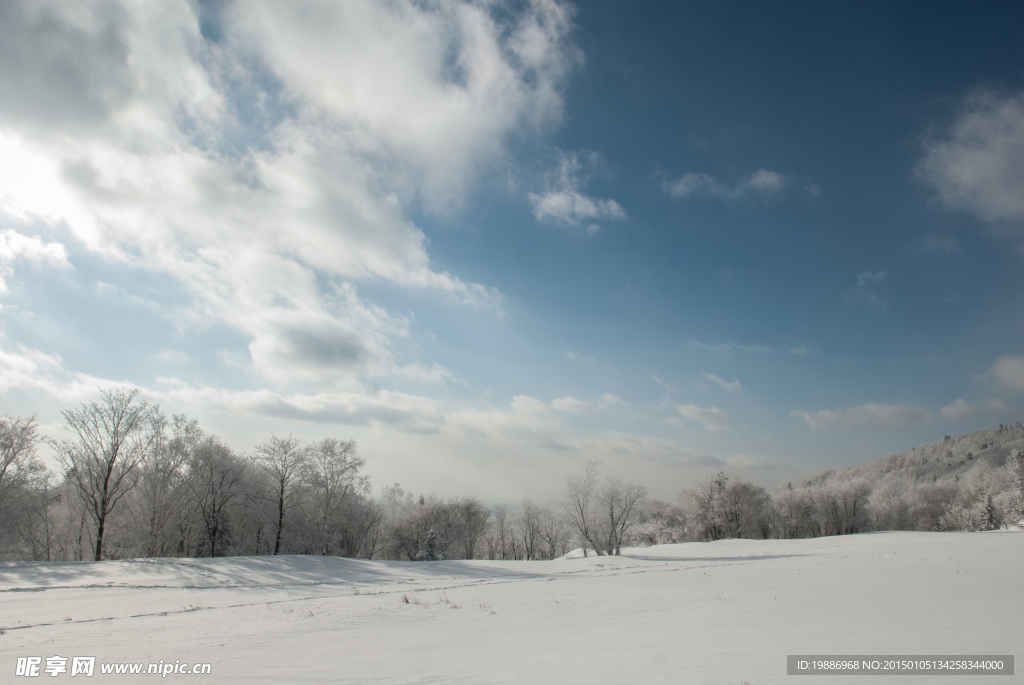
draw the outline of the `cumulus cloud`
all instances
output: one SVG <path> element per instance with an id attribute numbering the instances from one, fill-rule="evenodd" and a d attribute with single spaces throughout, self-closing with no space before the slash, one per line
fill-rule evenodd
<path id="1" fill-rule="evenodd" d="M 788 182 L 785 176 L 775 171 L 760 169 L 741 178 L 732 188 L 706 173 L 688 173 L 675 180 L 663 182 L 663 189 L 673 199 L 688 199 L 692 197 L 705 197 L 725 201 L 747 199 L 765 199 L 780 194 L 786 187 Z"/>
<path id="2" fill-rule="evenodd" d="M 37 268 L 45 264 L 65 268 L 70 267 L 67 257 L 67 250 L 63 244 L 56 242 L 44 243 L 42 239 L 37 236 L 30 237 L 12 230 L 5 230 L 0 233 L 0 294 L 5 293 L 8 288 L 6 281 L 13 273 L 15 263 L 22 262 Z"/>
<path id="3" fill-rule="evenodd" d="M 906 430 L 931 421 L 931 413 L 926 409 L 897 405 L 869 404 L 844 409 L 815 411 L 795 410 L 791 412 L 791 416 L 803 419 L 812 430 L 845 428 L 868 428 L 884 430 Z"/>
<path id="4" fill-rule="evenodd" d="M 600 399 L 602 404 L 605 408 L 620 404 L 626 404 L 626 402 L 620 397 L 611 393 L 605 393 Z"/>
<path id="5" fill-rule="evenodd" d="M 1000 400 L 992 399 L 981 402 L 971 403 L 959 398 L 953 402 L 941 408 L 940 413 L 943 419 L 954 421 L 959 421 L 978 418 L 993 420 L 1009 416 L 1013 413 L 1013 409 Z"/>
<path id="6" fill-rule="evenodd" d="M 4 339 L 0 333 L 0 394 L 13 390 L 38 390 L 53 398 L 63 402 L 76 402 L 95 397 L 98 393 L 97 386 L 128 385 L 125 382 L 98 378 L 82 373 L 69 373 L 64 368 L 64 362 L 60 355 L 29 348 L 19 342 L 10 348 L 3 345 Z"/>
<path id="7" fill-rule="evenodd" d="M 1024 356 L 1003 356 L 997 360 L 990 371 L 990 375 L 994 378 L 1004 387 L 1012 391 L 1024 391 Z"/>
<path id="8" fill-rule="evenodd" d="M 1024 92 L 1010 93 L 981 88 L 968 96 L 962 104 L 956 118 L 949 126 L 929 132 L 924 139 L 924 153 L 915 170 L 917 178 L 935 191 L 937 202 L 949 209 L 967 211 L 987 222 L 1007 222 L 1019 226 L 1024 222 Z"/>
<path id="9" fill-rule="evenodd" d="M 701 375 L 707 380 L 719 386 L 728 392 L 737 392 L 741 390 L 741 385 L 737 378 L 732 381 L 726 381 L 715 375 L 707 372 L 705 372 Z"/>
<path id="10" fill-rule="evenodd" d="M 202 32 L 196 2 L 137 3 L 97 2 L 7 2 L 0 9 L 0 212 L 15 225 L 41 222 L 104 258 L 175 278 L 192 300 L 178 314 L 183 324 L 226 324 L 248 336 L 252 369 L 268 380 L 337 383 L 354 376 L 400 373 L 392 347 L 408 331 L 408 320 L 367 303 L 355 288 L 358 282 L 384 280 L 405 288 L 431 290 L 473 307 L 501 313 L 501 293 L 482 284 L 467 282 L 432 265 L 424 233 L 408 219 L 413 207 L 448 213 L 461 205 L 482 169 L 501 158 L 508 135 L 542 129 L 561 118 L 564 79 L 581 58 L 569 39 L 571 9 L 556 0 L 531 0 L 510 13 L 494 5 L 446 0 L 434 3 L 354 1 L 321 5 L 316 12 L 273 0 L 205 7 L 218 27 L 214 39 Z M 55 257 L 58 243 L 42 245 Z"/>
<path id="11" fill-rule="evenodd" d="M 596 152 L 560 152 L 560 159 L 558 171 L 547 179 L 548 187 L 544 193 L 529 193 L 528 198 L 531 203 L 535 217 L 540 221 L 546 221 L 574 226 L 584 222 L 606 219 L 618 220 L 626 218 L 626 212 L 615 200 L 597 198 L 581 193 L 580 189 L 588 182 L 588 170 L 601 164 L 602 159 Z M 600 228 L 595 224 L 589 224 L 586 231 L 592 234 Z"/>
<path id="12" fill-rule="evenodd" d="M 722 410 L 716 407 L 706 408 L 702 408 L 693 404 L 687 404 L 683 405 L 677 405 L 677 409 L 682 416 L 688 419 L 702 423 L 705 429 L 710 432 L 727 432 L 732 430 L 727 414 Z"/>
<path id="13" fill-rule="evenodd" d="M 568 396 L 553 400 L 550 405 L 550 408 L 556 411 L 576 414 L 596 411 L 597 407 L 593 403 Z"/>

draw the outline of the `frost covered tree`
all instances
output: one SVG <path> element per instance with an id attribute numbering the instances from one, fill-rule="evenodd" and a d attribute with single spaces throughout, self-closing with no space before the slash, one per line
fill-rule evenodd
<path id="1" fill-rule="evenodd" d="M 343 527 L 342 519 L 347 505 L 360 496 L 368 494 L 370 489 L 369 477 L 360 473 L 366 461 L 358 455 L 355 440 L 340 441 L 331 437 L 309 445 L 302 465 L 301 478 L 309 493 L 309 505 L 313 520 L 311 521 L 312 547 L 321 555 L 338 553 L 343 546 L 340 539 Z"/>
<path id="2" fill-rule="evenodd" d="M 636 520 L 637 506 L 646 497 L 647 489 L 635 483 L 625 483 L 614 477 L 610 478 L 602 485 L 599 474 L 600 462 L 587 462 L 581 474 L 569 476 L 563 495 L 563 506 L 567 520 L 583 547 L 585 556 L 590 548 L 597 554 L 617 554 L 624 536 Z"/>
<path id="3" fill-rule="evenodd" d="M 46 491 L 50 475 L 36 455 L 36 447 L 40 440 L 38 435 L 36 417 L 24 417 L 0 416 L 0 544 L 6 548 L 9 541 L 15 550 L 23 548 L 26 538 L 33 549 L 33 558 L 39 558 L 35 551 L 37 539 L 32 532 L 38 508 L 46 506 Z"/>
<path id="4" fill-rule="evenodd" d="M 275 538 L 273 554 L 278 555 L 281 551 L 286 515 L 296 496 L 296 482 L 308 459 L 308 452 L 302 448 L 301 441 L 294 437 L 280 438 L 272 435 L 270 441 L 257 445 L 255 459 L 270 481 L 272 491 L 267 497 L 275 506 Z"/>
<path id="5" fill-rule="evenodd" d="M 993 500 L 992 496 L 988 495 L 984 504 L 981 509 L 980 514 L 981 530 L 995 530 L 999 528 L 1000 524 L 1000 518 Z"/>
<path id="6" fill-rule="evenodd" d="M 434 529 L 430 529 L 425 539 L 423 548 L 416 554 L 416 560 L 425 561 L 437 561 L 446 559 L 446 555 L 442 548 L 442 541 L 439 535 Z"/>
<path id="7" fill-rule="evenodd" d="M 137 469 L 144 459 L 155 437 L 152 424 L 153 409 L 147 402 L 137 401 L 138 389 L 119 388 L 101 391 L 102 401 L 81 405 L 81 409 L 62 412 L 69 431 L 75 435 L 72 439 L 53 443 L 54 448 L 67 480 L 71 482 L 94 526 L 94 557 L 96 561 L 102 560 L 107 522 L 112 512 L 138 481 Z"/>
<path id="8" fill-rule="evenodd" d="M 647 495 L 647 488 L 635 483 L 625 483 L 619 479 L 614 477 L 609 479 L 599 491 L 598 496 L 599 505 L 604 516 L 607 533 L 605 553 L 619 555 L 622 541 L 629 530 L 635 523 L 637 519 L 637 506 Z"/>
<path id="9" fill-rule="evenodd" d="M 203 537 L 210 557 L 218 556 L 224 546 L 224 540 L 229 530 L 228 510 L 245 492 L 245 477 L 248 465 L 245 460 L 237 456 L 215 436 L 206 436 L 192 451 L 189 468 L 188 487 L 202 522 Z"/>
<path id="10" fill-rule="evenodd" d="M 21 496 L 34 478 L 46 469 L 36 456 L 36 447 L 40 440 L 37 432 L 38 427 L 35 415 L 27 418 L 6 416 L 0 416 L 0 520 L 6 519 L 10 512 L 14 499 Z"/>
<path id="11" fill-rule="evenodd" d="M 698 539 L 713 541 L 726 537 L 727 531 L 723 513 L 725 494 L 729 479 L 725 473 L 721 471 L 699 482 L 695 488 L 684 494 L 681 498 L 689 501 L 691 512 L 691 519 L 696 527 Z"/>
<path id="12" fill-rule="evenodd" d="M 1009 465 L 1011 472 L 1011 488 L 1012 494 L 1010 500 L 1010 504 L 1012 508 L 1011 515 L 1014 524 L 1024 521 L 1024 451 L 1017 449 L 1009 461 Z"/>
<path id="13" fill-rule="evenodd" d="M 138 484 L 126 505 L 134 521 L 137 552 L 146 557 L 158 557 L 185 553 L 189 508 L 186 470 L 191 453 L 203 435 L 196 422 L 181 415 L 174 415 L 170 435 L 167 434 L 166 418 L 155 411 L 153 421 L 153 440 L 138 470 Z"/>
<path id="14" fill-rule="evenodd" d="M 591 461 L 585 464 L 582 473 L 569 477 L 563 495 L 563 505 L 567 517 L 583 545 L 584 555 L 592 548 L 599 555 L 603 549 L 602 539 L 598 517 L 598 509 L 597 494 L 599 486 L 599 474 L 600 462 Z"/>

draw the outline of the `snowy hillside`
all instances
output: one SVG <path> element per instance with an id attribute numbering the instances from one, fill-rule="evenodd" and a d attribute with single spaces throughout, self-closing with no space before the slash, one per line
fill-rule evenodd
<path id="1" fill-rule="evenodd" d="M 881 458 L 862 464 L 824 472 L 810 480 L 816 482 L 837 478 L 850 479 L 863 477 L 873 481 L 879 480 L 887 474 L 898 473 L 919 481 L 946 478 L 964 474 L 978 464 L 1001 467 L 1016 450 L 1024 449 L 1024 425 L 1017 424 L 979 430 L 955 436 L 946 436 L 941 441 L 924 444 L 906 451 Z"/>
<path id="2" fill-rule="evenodd" d="M 94 563 L 7 563 L 0 565 L 3 634 L 0 638 L 0 669 L 13 675 L 19 657 L 53 657 L 96 656 L 94 682 L 121 681 L 120 676 L 99 673 L 102 663 L 210 663 L 211 676 L 168 674 L 168 682 L 181 678 L 213 683 L 577 683 L 787 683 L 786 654 L 1013 654 L 1024 641 L 1024 629 L 1019 619 L 1019 578 L 1024 559 L 1024 536 L 1017 529 L 976 533 L 879 533 L 801 540 L 730 540 L 627 549 L 621 557 L 593 557 L 531 562 L 489 561 L 393 562 L 307 556 L 131 560 Z M 872 684 L 931 682 L 926 676 L 872 677 Z"/>

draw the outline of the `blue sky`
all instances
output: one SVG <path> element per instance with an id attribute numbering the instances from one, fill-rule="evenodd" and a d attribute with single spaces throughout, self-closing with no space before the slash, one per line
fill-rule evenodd
<path id="1" fill-rule="evenodd" d="M 768 487 L 969 430 L 1024 419 L 1024 46 L 1020 3 L 564 3 L 547 0 L 511 3 L 127 3 L 5 3 L 0 28 L 0 412 L 38 415 L 47 435 L 61 435 L 60 410 L 97 397 L 99 387 L 129 383 L 169 413 L 185 413 L 244 452 L 274 433 L 357 439 L 377 487 L 397 481 L 416 492 L 475 494 L 490 501 L 555 500 L 567 475 L 591 458 L 669 498 L 711 470 L 724 469 Z"/>

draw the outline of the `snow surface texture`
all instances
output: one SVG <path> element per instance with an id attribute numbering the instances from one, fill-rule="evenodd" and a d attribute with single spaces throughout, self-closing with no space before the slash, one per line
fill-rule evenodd
<path id="1" fill-rule="evenodd" d="M 83 683 L 132 680 L 132 676 L 100 675 L 99 662 L 210 662 L 212 675 L 169 675 L 166 680 L 217 683 L 752 683 L 811 683 L 814 677 L 786 676 L 786 654 L 1015 654 L 1024 642 L 1020 577 L 1024 562 L 1024 534 L 1013 530 L 984 533 L 897 532 L 796 540 L 730 540 L 627 549 L 621 557 L 590 557 L 531 562 L 487 561 L 390 562 L 302 556 L 0 564 L 0 672 L 12 683 L 18 656 L 97 656 L 96 675 Z M 909 685 L 936 681 L 926 676 L 841 676 L 827 682 Z M 993 678 L 954 676 L 941 682 L 994 684 Z M 1024 682 L 1018 675 L 995 678 L 999 683 Z M 69 678 L 68 673 L 39 679 L 54 683 Z"/>

